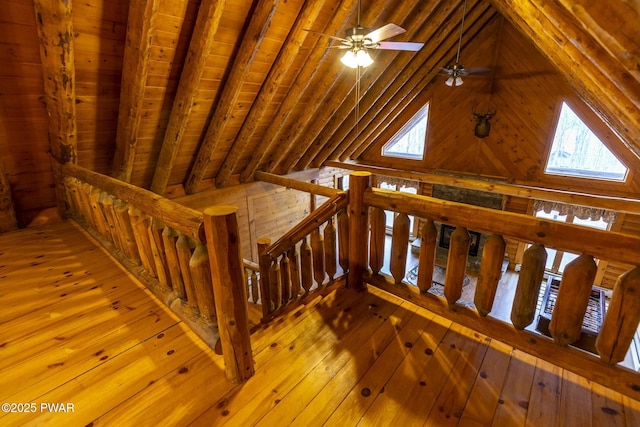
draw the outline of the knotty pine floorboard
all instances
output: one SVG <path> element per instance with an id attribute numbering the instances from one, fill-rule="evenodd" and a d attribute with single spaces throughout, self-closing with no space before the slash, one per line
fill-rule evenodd
<path id="1" fill-rule="evenodd" d="M 0 394 L 2 402 L 73 403 L 74 413 L 0 413 L 0 426 L 35 425 L 150 426 L 285 426 L 390 426 L 434 425 L 439 426 L 640 426 L 640 403 L 569 372 L 465 328 L 374 288 L 361 294 L 344 289 L 309 298 L 304 304 L 265 325 L 259 325 L 251 336 L 257 374 L 242 385 L 232 385 L 225 378 L 222 358 L 208 348 L 75 224 L 65 221 L 0 235 L 0 298 L 6 304 L 0 312 Z"/>

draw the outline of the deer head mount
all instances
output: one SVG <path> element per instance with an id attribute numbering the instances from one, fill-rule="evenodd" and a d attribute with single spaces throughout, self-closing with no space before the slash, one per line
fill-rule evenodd
<path id="1" fill-rule="evenodd" d="M 491 118 L 495 115 L 496 112 L 494 108 L 493 111 L 482 114 L 474 112 L 473 113 L 476 123 L 474 130 L 474 135 L 479 138 L 484 138 L 488 136 L 490 132 L 491 126 L 489 120 Z"/>

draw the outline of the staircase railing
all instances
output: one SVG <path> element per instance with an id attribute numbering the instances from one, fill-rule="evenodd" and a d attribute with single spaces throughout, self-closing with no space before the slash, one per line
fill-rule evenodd
<path id="1" fill-rule="evenodd" d="M 370 172 L 353 172 L 350 177 L 349 211 L 351 248 L 349 262 L 349 285 L 362 289 L 368 283 L 413 302 L 452 320 L 638 399 L 640 395 L 640 374 L 615 364 L 623 360 L 640 321 L 640 237 L 594 229 L 517 214 L 405 193 L 370 188 Z M 580 337 L 582 323 L 596 274 L 596 259 L 615 261 L 630 265 L 631 269 L 619 278 L 596 342 L 599 357 L 569 346 Z M 565 267 L 550 325 L 551 339 L 526 330 L 533 320 L 544 272 L 546 256 L 545 246 L 582 254 Z M 505 250 L 505 237 L 533 245 L 525 252 L 509 323 L 490 316 L 500 276 Z M 475 309 L 456 304 L 461 297 L 470 243 L 469 229 L 491 235 L 484 245 L 474 300 Z M 440 297 L 427 292 L 432 283 L 437 242 L 434 221 L 456 226 L 451 235 L 444 284 L 444 296 Z M 416 287 L 404 281 L 409 239 L 409 214 L 427 221 L 422 231 Z M 396 212 L 390 251 L 390 276 L 381 272 L 385 240 L 384 210 Z"/>
<path id="2" fill-rule="evenodd" d="M 221 206 L 200 212 L 171 201 L 151 192 L 67 162 L 63 169 L 68 208 L 72 216 L 110 252 L 115 258 L 144 284 L 210 346 L 214 349 L 219 338 L 223 354 L 226 375 L 232 382 L 239 382 L 251 376 L 254 371 L 249 332 L 247 299 L 238 232 L 236 208 Z"/>

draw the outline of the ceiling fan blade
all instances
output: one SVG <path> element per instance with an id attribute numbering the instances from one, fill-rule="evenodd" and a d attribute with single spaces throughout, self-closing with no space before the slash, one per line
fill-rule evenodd
<path id="1" fill-rule="evenodd" d="M 471 74 L 478 75 L 484 75 L 489 74 L 493 71 L 491 68 L 487 68 L 477 67 L 478 68 L 473 68 L 465 70 L 466 74 L 471 75 Z"/>
<path id="2" fill-rule="evenodd" d="M 331 35 L 313 30 L 307 29 L 302 29 L 305 31 L 316 34 L 333 39 L 338 40 L 344 43 L 350 44 L 349 40 L 339 37 Z"/>
<path id="3" fill-rule="evenodd" d="M 404 33 L 406 30 L 393 23 L 389 23 L 377 29 L 372 31 L 364 36 L 365 39 L 370 39 L 374 43 L 387 39 L 400 34 Z"/>
<path id="4" fill-rule="evenodd" d="M 424 43 L 412 42 L 379 42 L 377 49 L 388 50 L 393 50 L 414 51 L 419 51 L 424 45 Z"/>

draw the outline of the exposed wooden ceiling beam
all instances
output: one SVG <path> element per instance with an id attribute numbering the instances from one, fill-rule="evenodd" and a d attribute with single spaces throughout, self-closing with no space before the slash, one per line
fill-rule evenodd
<path id="1" fill-rule="evenodd" d="M 204 0 L 200 6 L 194 29 L 191 38 L 186 58 L 166 130 L 152 181 L 151 190 L 158 194 L 163 194 L 167 187 L 194 103 L 200 82 L 219 24 L 227 0 Z"/>
<path id="2" fill-rule="evenodd" d="M 232 66 L 209 125 L 203 142 L 197 154 L 196 159 L 185 185 L 186 194 L 193 194 L 206 174 L 212 155 L 220 141 L 224 129 L 233 109 L 245 79 L 249 72 L 258 50 L 270 25 L 280 0 L 260 0 L 252 14 L 248 28 L 242 36 L 242 42 Z"/>
<path id="3" fill-rule="evenodd" d="M 318 40 L 299 74 L 262 137 L 262 145 L 251 156 L 240 176 L 240 182 L 246 182 L 252 180 L 256 170 L 261 167 L 268 155 L 278 147 L 279 142 L 276 136 L 285 122 L 286 124 L 296 110 L 296 106 L 316 75 L 324 70 L 326 66 L 325 57 L 331 56 L 328 47 L 331 39 L 319 36 Z M 353 13 L 356 0 L 343 0 L 340 6 L 333 15 L 329 23 L 324 30 L 326 34 L 337 34 L 344 29 L 346 20 Z"/>
<path id="4" fill-rule="evenodd" d="M 283 158 L 278 167 L 285 171 L 290 171 L 294 165 L 299 165 L 299 170 L 305 168 L 313 157 L 322 147 L 318 142 L 318 136 L 326 127 L 329 121 L 337 115 L 345 104 L 354 105 L 354 96 L 355 88 L 354 79 L 345 78 L 337 84 L 329 98 L 325 100 L 320 107 L 324 110 L 332 111 L 333 115 L 324 115 L 315 120 L 309 120 L 305 129 L 294 135 L 293 149 L 289 155 Z M 363 93 L 380 79 L 383 74 L 396 74 L 391 65 L 403 60 L 394 61 L 394 58 L 402 58 L 407 62 L 416 53 L 405 53 L 401 54 L 397 51 L 382 51 L 376 55 L 375 66 L 367 69 L 361 79 L 361 84 L 365 89 Z M 401 22 L 408 28 L 414 29 L 420 27 L 429 14 L 424 11 L 425 6 L 433 9 L 433 5 L 426 5 L 420 2 L 417 7 L 413 2 L 402 2 L 388 18 L 389 22 Z M 421 42 L 422 38 L 417 36 L 414 31 L 404 34 L 403 38 Z"/>
<path id="5" fill-rule="evenodd" d="M 250 140 L 269 105 L 273 100 L 281 83 L 286 76 L 287 71 L 294 62 L 308 33 L 304 30 L 312 27 L 326 1 L 315 1 L 307 0 L 304 5 L 275 62 L 271 68 L 241 128 L 216 177 L 216 186 L 221 186 L 225 184 L 236 166 L 239 160 L 245 153 L 247 146 L 246 141 Z"/>
<path id="6" fill-rule="evenodd" d="M 132 0 L 129 6 L 126 41 L 123 62 L 115 151 L 112 170 L 112 176 L 125 182 L 130 182 L 134 163 L 138 133 L 143 104 L 148 71 L 148 65 L 159 0 Z"/>
<path id="7" fill-rule="evenodd" d="M 421 50 L 413 55 L 398 55 L 389 66 L 389 71 L 395 70 L 395 72 L 384 72 L 369 82 L 367 90 L 363 91 L 359 104 L 361 111 L 366 112 L 380 96 L 388 90 L 394 82 L 401 84 L 408 75 L 402 70 L 409 69 L 421 69 L 422 65 L 427 57 L 431 56 L 433 52 L 440 43 L 434 44 L 432 38 L 437 31 L 441 27 L 441 23 L 450 21 L 451 14 L 456 8 L 459 2 L 437 2 L 429 5 L 429 10 L 422 10 L 418 13 L 412 13 L 413 16 L 419 16 L 420 20 L 414 24 L 416 28 L 421 28 L 412 36 L 412 40 L 424 41 L 425 45 Z M 338 146 L 342 139 L 334 136 L 338 130 L 344 125 L 344 129 L 348 128 L 354 117 L 354 103 L 346 101 L 352 97 L 349 96 L 314 139 L 314 144 L 296 165 L 296 169 L 308 167 L 312 160 L 317 156 L 325 158 Z M 428 21 L 427 25 L 423 24 Z"/>
<path id="8" fill-rule="evenodd" d="M 49 137 L 52 156 L 61 164 L 77 161 L 77 132 L 75 108 L 76 103 L 75 94 L 75 76 L 71 1 L 65 2 L 57 0 L 34 0 L 37 26 L 40 45 L 40 55 L 44 80 L 45 101 L 49 118 Z"/>
<path id="9" fill-rule="evenodd" d="M 301 146 L 296 146 L 296 140 L 294 136 L 300 135 L 305 125 L 311 120 L 315 120 L 335 108 L 331 100 L 330 95 L 334 90 L 339 93 L 344 93 L 345 87 L 351 87 L 352 79 L 344 77 L 354 71 L 346 68 L 341 62 L 336 59 L 329 66 L 326 72 L 316 76 L 317 83 L 313 85 L 314 89 L 310 95 L 310 99 L 305 109 L 298 109 L 296 119 L 288 126 L 283 126 L 276 139 L 281 142 L 277 150 L 273 150 L 265 166 L 264 170 L 268 172 L 276 172 L 281 162 L 293 157 L 297 160 L 311 141 L 303 140 Z M 386 1 L 376 0 L 365 9 L 361 20 L 365 26 L 384 18 L 386 10 L 390 8 Z M 404 2 L 402 7 L 395 6 L 394 10 L 410 7 Z M 286 168 L 281 168 L 278 172 L 287 173 Z"/>
<path id="10" fill-rule="evenodd" d="M 531 40 L 559 70 L 574 89 L 636 156 L 640 157 L 640 83 L 619 58 L 610 54 L 590 32 L 584 29 L 590 24 L 578 21 L 579 16 L 585 17 L 580 8 L 587 10 L 586 0 L 572 1 L 574 15 L 556 2 L 552 4 L 541 0 L 492 0 L 493 5 Z M 634 9 L 624 2 L 607 3 L 607 12 L 617 17 L 614 21 L 638 20 L 638 12 L 633 16 L 628 16 Z M 633 45 L 629 47 L 631 54 L 638 58 L 637 39 Z M 637 59 L 633 68 L 637 68 Z"/>

